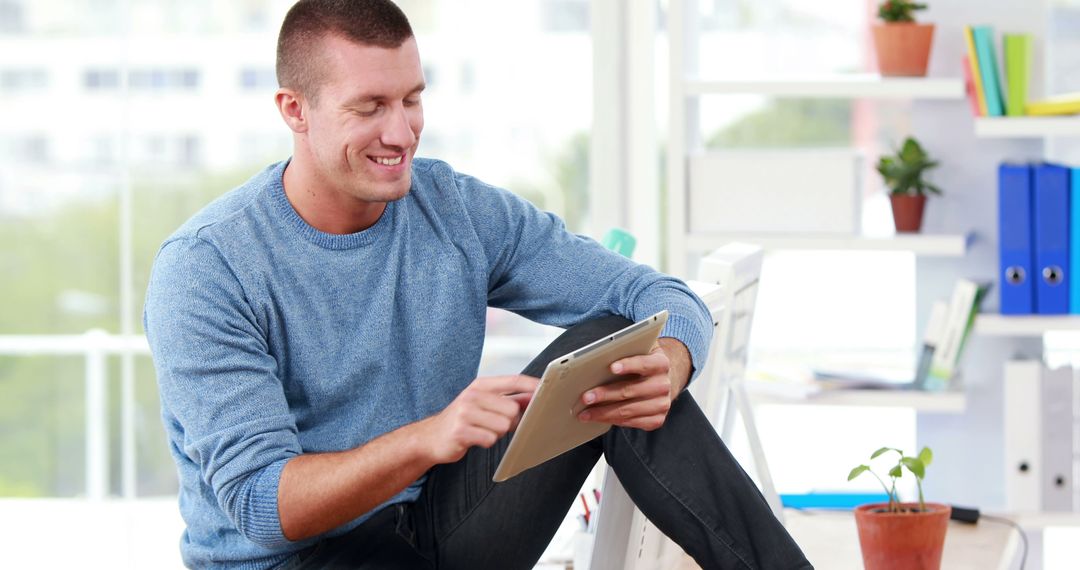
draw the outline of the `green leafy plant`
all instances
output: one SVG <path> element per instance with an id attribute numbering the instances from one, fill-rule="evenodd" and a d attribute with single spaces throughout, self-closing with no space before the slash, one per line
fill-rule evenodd
<path id="1" fill-rule="evenodd" d="M 914 22 L 913 12 L 923 10 L 927 8 L 926 4 L 902 0 L 888 0 L 879 5 L 878 15 L 884 22 Z"/>
<path id="2" fill-rule="evenodd" d="M 883 447 L 872 453 L 871 460 L 890 452 L 896 452 L 899 456 L 898 463 L 887 472 L 892 484 L 886 484 L 884 480 L 867 465 L 863 464 L 852 469 L 848 476 L 848 482 L 864 473 L 868 472 L 876 478 L 885 490 L 889 497 L 888 512 L 897 513 L 902 511 L 896 488 L 896 483 L 902 476 L 905 469 L 915 477 L 918 490 L 919 506 L 919 512 L 926 511 L 921 483 L 925 476 L 926 468 L 931 462 L 934 457 L 929 447 L 923 447 L 916 457 L 905 456 L 902 450 L 895 448 Z"/>
<path id="3" fill-rule="evenodd" d="M 876 169 L 882 176 L 892 195 L 910 195 L 917 196 L 931 193 L 939 195 L 943 192 L 939 188 L 923 179 L 924 173 L 931 168 L 937 167 L 940 163 L 936 160 L 932 160 L 917 140 L 909 136 L 904 142 L 901 148 L 892 156 L 882 156 L 877 163 Z"/>

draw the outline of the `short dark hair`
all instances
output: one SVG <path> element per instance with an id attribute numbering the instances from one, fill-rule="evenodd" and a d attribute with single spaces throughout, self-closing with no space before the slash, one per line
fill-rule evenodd
<path id="1" fill-rule="evenodd" d="M 397 48 L 414 35 L 406 15 L 391 0 L 299 0 L 287 13 L 279 34 L 277 47 L 276 70 L 279 86 L 295 90 L 314 101 L 317 97 L 322 77 L 321 64 L 316 56 L 322 39 L 328 35 L 337 35 L 360 44 L 386 48 Z"/>

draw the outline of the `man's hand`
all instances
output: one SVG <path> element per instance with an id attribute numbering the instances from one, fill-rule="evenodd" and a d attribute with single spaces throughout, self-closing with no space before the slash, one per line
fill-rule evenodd
<path id="1" fill-rule="evenodd" d="M 489 448 L 502 436 L 515 429 L 539 382 L 537 378 L 521 375 L 477 378 L 443 411 L 423 421 L 432 461 L 437 464 L 454 462 L 462 458 L 468 449 L 474 446 Z"/>
<path id="2" fill-rule="evenodd" d="M 370 511 L 407 487 L 436 464 L 457 461 L 472 446 L 490 447 L 503 435 L 516 426 L 538 383 L 537 379 L 524 376 L 503 376 L 475 379 L 443 412 L 384 434 L 356 448 L 338 452 L 300 454 L 288 461 L 283 469 L 278 490 L 278 508 L 283 534 L 290 540 L 302 540 L 325 532 Z"/>
<path id="3" fill-rule="evenodd" d="M 657 344 L 649 354 L 627 358 L 613 363 L 610 370 L 614 373 L 628 376 L 627 380 L 621 380 L 592 389 L 582 395 L 582 402 L 588 406 L 578 417 L 583 421 L 599 422 L 651 431 L 660 427 L 664 422 L 672 402 L 687 384 L 691 367 L 691 360 L 687 349 L 680 341 L 667 337 L 659 339 Z"/>

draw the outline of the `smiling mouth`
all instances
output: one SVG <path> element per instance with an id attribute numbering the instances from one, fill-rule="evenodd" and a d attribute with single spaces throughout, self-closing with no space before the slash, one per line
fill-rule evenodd
<path id="1" fill-rule="evenodd" d="M 390 166 L 394 166 L 400 164 L 404 157 L 404 155 L 400 155 L 392 158 L 382 157 L 368 157 L 375 162 L 382 165 Z"/>

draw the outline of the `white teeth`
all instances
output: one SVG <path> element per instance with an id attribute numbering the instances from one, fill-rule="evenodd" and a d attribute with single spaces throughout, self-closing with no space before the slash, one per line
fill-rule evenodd
<path id="1" fill-rule="evenodd" d="M 375 160 L 380 164 L 390 166 L 396 165 L 400 163 L 403 157 L 399 156 L 394 158 L 390 158 L 376 157 Z"/>

